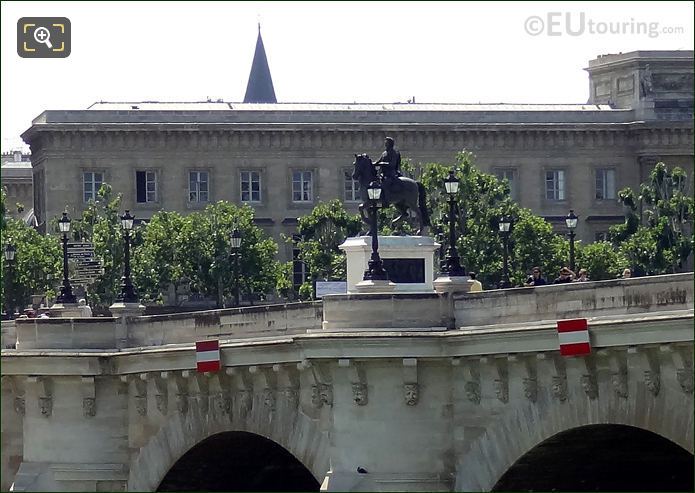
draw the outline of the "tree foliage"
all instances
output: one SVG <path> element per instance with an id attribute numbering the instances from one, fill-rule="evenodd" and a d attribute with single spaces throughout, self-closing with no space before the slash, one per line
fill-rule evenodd
<path id="1" fill-rule="evenodd" d="M 279 264 L 275 258 L 278 245 L 253 223 L 253 209 L 248 206 L 239 207 L 227 202 L 221 201 L 210 205 L 203 210 L 184 216 L 175 212 L 161 211 L 153 215 L 147 225 L 141 228 L 141 239 L 133 259 L 133 275 L 144 301 L 159 301 L 171 283 L 175 286 L 186 285 L 190 287 L 191 292 L 216 298 L 219 306 L 223 305 L 224 299 L 233 296 L 236 264 L 230 248 L 230 236 L 234 228 L 238 228 L 242 237 L 239 265 L 239 285 L 241 294 L 255 294 L 261 296 L 273 292 L 275 288 L 286 289 L 287 267 Z"/>
<path id="2" fill-rule="evenodd" d="M 692 196 L 689 178 L 682 168 L 676 167 L 669 169 L 665 163 L 659 161 L 650 172 L 648 181 L 640 185 L 639 196 L 630 188 L 622 189 L 617 196 L 625 208 L 626 219 L 623 225 L 614 226 L 610 231 L 612 241 L 636 272 L 644 274 L 658 274 L 679 272 L 687 268 L 689 259 L 693 251 L 693 218 L 695 214 L 695 202 Z M 637 215 L 638 209 L 642 210 L 641 217 Z"/>
<path id="3" fill-rule="evenodd" d="M 3 218 L 2 237 L 1 247 L 3 252 L 7 244 L 13 244 L 16 248 L 15 260 L 11 262 L 6 262 L 2 254 L 3 289 L 2 296 L 4 312 L 8 304 L 11 309 L 22 309 L 30 303 L 31 295 L 38 294 L 51 296 L 55 294 L 54 287 L 61 280 L 62 254 L 59 239 L 54 236 L 42 235 L 22 221 L 10 218 Z"/>
<path id="4" fill-rule="evenodd" d="M 457 154 L 453 165 L 432 163 L 416 166 L 409 164 L 404 169 L 426 187 L 428 206 L 431 212 L 433 232 L 441 243 L 443 251 L 448 250 L 449 212 L 448 198 L 443 183 L 452 168 L 459 183 L 459 189 L 455 199 L 455 222 L 458 252 L 466 271 L 477 271 L 479 280 L 488 288 L 496 286 L 501 279 L 503 256 L 503 245 L 498 226 L 501 216 L 511 216 L 513 221 L 509 242 L 510 250 L 510 277 L 515 284 L 521 284 L 532 266 L 541 266 L 545 272 L 557 272 L 566 262 L 567 241 L 554 233 L 551 224 L 511 200 L 509 183 L 479 170 L 474 164 L 474 155 L 466 150 Z"/>

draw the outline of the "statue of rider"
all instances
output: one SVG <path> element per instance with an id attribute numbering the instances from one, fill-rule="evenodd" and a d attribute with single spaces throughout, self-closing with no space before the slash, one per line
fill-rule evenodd
<path id="1" fill-rule="evenodd" d="M 385 150 L 381 155 L 375 165 L 380 166 L 382 175 L 382 186 L 384 189 L 393 190 L 394 188 L 399 182 L 398 178 L 403 175 L 400 172 L 401 160 L 401 156 L 399 151 L 395 149 L 394 145 L 395 143 L 393 137 L 386 137 L 384 142 Z"/>

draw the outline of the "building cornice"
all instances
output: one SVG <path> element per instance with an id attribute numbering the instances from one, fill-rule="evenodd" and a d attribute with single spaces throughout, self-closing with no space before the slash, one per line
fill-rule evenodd
<path id="1" fill-rule="evenodd" d="M 67 155 L 79 149 L 82 154 L 103 149 L 124 151 L 141 150 L 176 149 L 182 151 L 206 149 L 214 150 L 257 149 L 273 150 L 334 149 L 362 150 L 381 147 L 384 135 L 388 134 L 397 139 L 400 148 L 410 150 L 439 148 L 446 152 L 455 149 L 474 149 L 494 147 L 498 149 L 520 150 L 550 147 L 570 148 L 623 147 L 627 146 L 638 148 L 658 147 L 660 153 L 692 153 L 693 131 L 692 124 L 679 122 L 668 125 L 648 122 L 636 122 L 629 124 L 586 124 L 578 125 L 544 124 L 521 125 L 505 124 L 437 124 L 387 125 L 381 124 L 327 125 L 305 124 L 254 124 L 224 125 L 210 124 L 188 125 L 177 124 L 155 125 L 85 127 L 77 124 L 33 127 L 37 130 L 28 141 L 32 144 L 34 165 L 48 153 L 63 152 Z"/>

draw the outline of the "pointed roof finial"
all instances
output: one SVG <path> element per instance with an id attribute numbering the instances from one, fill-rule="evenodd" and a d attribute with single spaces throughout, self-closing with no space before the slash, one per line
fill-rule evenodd
<path id="1" fill-rule="evenodd" d="M 244 99 L 244 103 L 276 103 L 277 101 L 275 94 L 271 75 L 260 31 L 260 19 L 258 25 L 258 37 L 250 74 Z"/>

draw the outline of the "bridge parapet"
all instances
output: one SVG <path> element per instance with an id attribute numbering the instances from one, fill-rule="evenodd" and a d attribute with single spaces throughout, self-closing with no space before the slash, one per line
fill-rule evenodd
<path id="1" fill-rule="evenodd" d="M 207 338 L 243 339 L 251 337 L 278 336 L 305 333 L 311 329 L 320 329 L 322 318 L 322 302 L 284 304 L 161 315 L 122 318 L 114 317 L 32 319 L 16 319 L 17 350 L 45 349 L 116 349 L 186 343 Z"/>
<path id="2" fill-rule="evenodd" d="M 364 294 L 332 295 L 324 297 L 324 317 L 323 328 L 329 330 L 349 330 L 391 328 L 414 329 L 457 328 L 572 318 L 620 315 L 660 311 L 688 310 L 693 308 L 693 273 L 678 274 L 614 280 L 485 291 L 477 293 L 429 294 Z"/>
<path id="3" fill-rule="evenodd" d="M 321 331 L 354 331 L 380 329 L 439 331 L 448 329 L 574 318 L 601 317 L 663 311 L 693 310 L 693 273 L 649 277 L 479 292 L 449 294 L 417 293 L 326 295 L 323 302 L 299 303 L 163 315 L 120 318 L 114 317 L 16 320 L 17 349 L 116 349 L 190 343 L 204 338 L 238 339 L 285 336 Z"/>
<path id="4" fill-rule="evenodd" d="M 551 320 L 632 314 L 649 312 L 693 309 L 693 273 L 677 274 L 601 281 L 586 283 L 574 283 L 542 286 L 535 288 L 520 288 L 482 292 L 482 296 L 475 293 L 460 293 L 454 295 L 453 306 L 457 327 L 514 323 L 528 321 Z"/>

